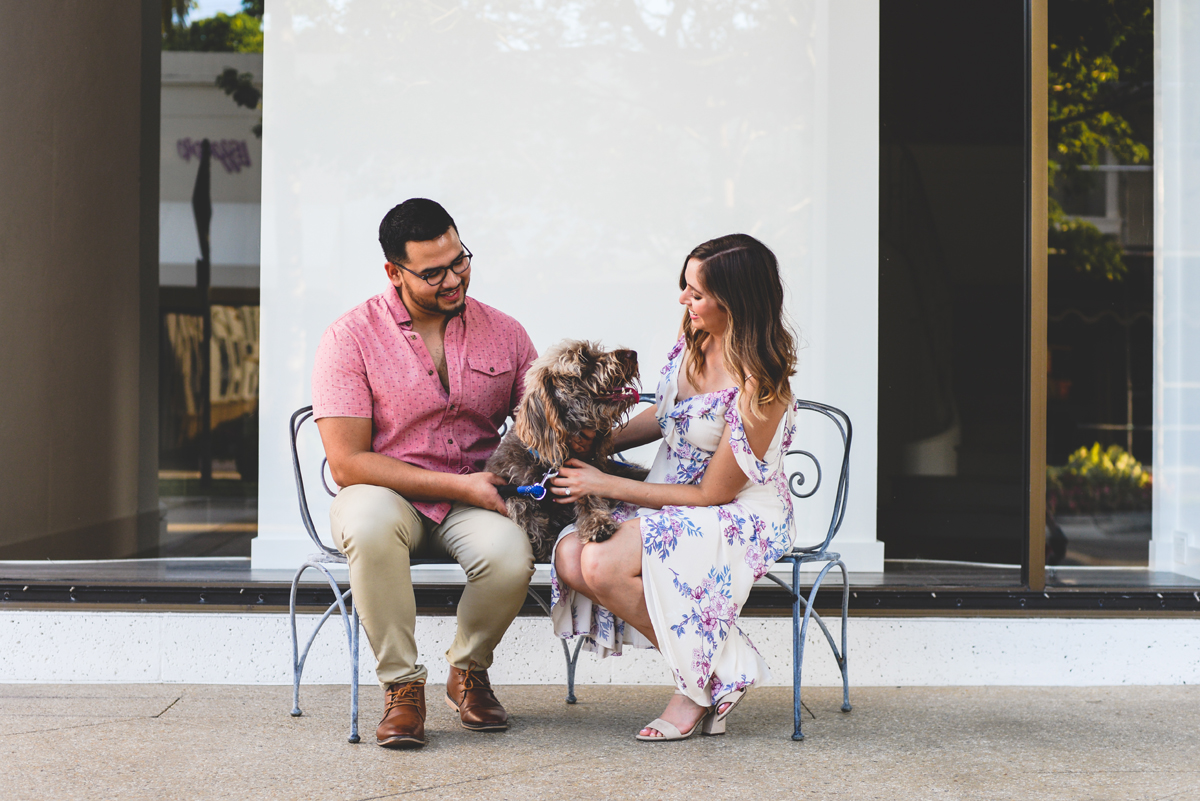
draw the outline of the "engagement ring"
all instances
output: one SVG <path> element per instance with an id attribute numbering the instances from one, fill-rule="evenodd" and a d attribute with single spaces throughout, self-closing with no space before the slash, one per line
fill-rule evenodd
<path id="1" fill-rule="evenodd" d="M 566 496 L 570 496 L 571 495 L 571 491 L 570 488 L 566 488 L 565 490 L 565 494 Z"/>

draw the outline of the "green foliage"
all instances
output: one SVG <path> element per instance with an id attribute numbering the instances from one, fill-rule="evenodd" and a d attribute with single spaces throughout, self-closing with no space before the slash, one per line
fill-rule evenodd
<path id="1" fill-rule="evenodd" d="M 196 4 L 196 0 L 161 0 L 162 33 L 165 37 L 177 29 L 185 26 L 187 17 Z"/>
<path id="2" fill-rule="evenodd" d="M 235 68 L 227 67 L 217 77 L 215 81 L 216 86 L 220 88 L 239 106 L 251 109 L 260 108 L 261 104 L 262 92 L 253 84 L 253 75 L 247 72 L 239 74 Z M 262 127 L 261 121 L 251 129 L 256 137 L 261 138 Z"/>
<path id="3" fill-rule="evenodd" d="M 1047 466 L 1047 504 L 1051 514 L 1083 514 L 1101 512 L 1148 510 L 1151 505 L 1152 475 L 1133 456 L 1116 444 L 1103 450 L 1098 442 L 1090 448 L 1082 447 L 1071 455 L 1067 465 L 1059 467 Z"/>
<path id="4" fill-rule="evenodd" d="M 247 72 L 239 74 L 235 68 L 227 67 L 216 79 L 215 84 L 231 97 L 237 105 L 250 109 L 258 109 L 263 94 L 253 85 L 253 75 Z"/>
<path id="5" fill-rule="evenodd" d="M 1084 220 L 1067 216 L 1056 201 L 1051 198 L 1050 223 L 1048 238 L 1049 254 L 1063 256 L 1063 266 L 1075 272 L 1104 277 L 1109 280 L 1122 280 L 1129 270 L 1124 261 L 1121 245 L 1115 236 L 1104 234 L 1093 224 Z"/>
<path id="6" fill-rule="evenodd" d="M 1049 6 L 1049 102 L 1050 184 L 1069 188 L 1079 181 L 1081 165 L 1098 166 L 1105 151 L 1111 151 L 1121 163 L 1138 164 L 1149 160 L 1153 93 L 1153 0 L 1053 0 Z M 1054 198 L 1050 201 L 1049 253 L 1065 255 L 1064 265 L 1077 272 L 1119 281 L 1128 273 L 1119 243 L 1086 221 L 1067 217 Z"/>
<path id="7" fill-rule="evenodd" d="M 234 15 L 219 13 L 210 18 L 197 20 L 185 27 L 176 27 L 163 36 L 163 50 L 182 51 L 263 53 L 262 19 L 242 11 Z"/>
<path id="8" fill-rule="evenodd" d="M 1151 0 L 1055 0 L 1050 5 L 1049 36 L 1049 124 L 1052 164 L 1051 173 L 1072 171 L 1084 164 L 1097 165 L 1105 149 L 1112 151 L 1122 162 L 1137 164 L 1150 159 L 1148 117 L 1153 108 L 1153 5 Z"/>

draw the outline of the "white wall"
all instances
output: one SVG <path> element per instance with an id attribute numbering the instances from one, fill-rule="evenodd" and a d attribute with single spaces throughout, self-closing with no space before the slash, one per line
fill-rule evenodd
<path id="1" fill-rule="evenodd" d="M 852 703 L 855 687 L 989 685 L 1070 686 L 1193 684 L 1200 682 L 1200 630 L 1191 619 L 853 618 L 848 629 Z M 0 651 L 0 683 L 165 683 L 290 685 L 291 645 L 287 614 L 258 613 L 163 613 L 21 611 L 0 613 L 6 648 Z M 498 647 L 490 675 L 497 684 L 566 684 L 562 647 L 544 617 L 519 617 Z M 588 684 L 667 685 L 671 680 L 663 660 L 653 651 L 631 651 L 621 657 L 599 660 L 587 652 L 580 655 L 577 677 L 583 699 Z M 348 684 L 349 674 L 345 628 L 336 616 L 323 628 L 305 665 L 304 683 Z M 791 683 L 791 618 L 745 618 L 740 622 L 772 668 L 771 686 Z M 455 620 L 450 616 L 419 617 L 415 635 L 430 672 L 430 685 L 446 679 L 447 664 L 440 656 L 454 638 Z M 804 686 L 838 686 L 841 676 L 817 626 L 811 626 L 805 649 Z M 375 698 L 374 658 L 366 637 L 360 636 L 360 677 L 367 699 Z M 299 615 L 300 636 L 306 637 L 318 616 Z"/>
<path id="2" fill-rule="evenodd" d="M 1150 568 L 1200 578 L 1200 319 L 1200 227 L 1196 226 L 1200 209 L 1200 15 L 1200 4 L 1191 0 L 1158 0 L 1155 5 L 1156 64 L 1155 85 L 1155 268 L 1154 467 L 1153 536 L 1150 545 Z"/>
<path id="3" fill-rule="evenodd" d="M 790 289 L 789 308 L 806 341 L 796 392 L 843 407 L 855 420 L 855 481 L 847 523 L 837 544 L 853 570 L 882 570 L 883 548 L 875 539 L 878 16 L 876 0 L 798 0 L 715 5 L 698 0 L 542 3 L 525 0 L 467 1 L 450 7 L 362 0 L 351 3 L 274 0 L 266 24 L 263 162 L 261 464 L 259 535 L 252 546 L 254 567 L 289 567 L 309 550 L 297 517 L 285 431 L 289 412 L 309 402 L 313 354 L 322 330 L 343 311 L 386 288 L 377 225 L 388 208 L 410 196 L 431 196 L 446 205 L 476 256 L 471 293 L 523 321 L 539 349 L 565 337 L 593 338 L 638 349 L 649 389 L 679 325 L 677 277 L 685 253 L 705 239 L 741 230 L 759 237 L 778 254 Z M 829 439 L 806 434 L 803 442 L 829 445 Z"/>

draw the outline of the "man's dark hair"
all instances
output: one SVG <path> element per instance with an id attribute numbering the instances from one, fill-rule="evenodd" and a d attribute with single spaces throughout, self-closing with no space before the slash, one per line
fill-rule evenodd
<path id="1" fill-rule="evenodd" d="M 436 239 L 444 234 L 451 228 L 457 229 L 453 219 L 439 203 L 425 198 L 412 198 L 392 208 L 384 217 L 379 228 L 379 240 L 386 258 L 393 263 L 401 263 L 407 260 L 406 243 L 412 241 L 427 241 Z"/>

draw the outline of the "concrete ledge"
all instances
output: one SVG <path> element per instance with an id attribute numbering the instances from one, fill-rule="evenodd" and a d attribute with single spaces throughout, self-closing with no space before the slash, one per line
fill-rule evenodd
<path id="1" fill-rule="evenodd" d="M 852 686 L 923 686 L 1006 685 L 1064 686 L 1200 684 L 1200 621 L 1181 619 L 858 618 L 850 619 L 850 673 Z M 290 684 L 291 646 L 287 615 L 256 613 L 207 614 L 200 613 L 12 611 L 0 613 L 0 683 L 101 683 Z M 544 618 L 518 618 L 497 651 L 491 679 L 499 684 L 565 684 L 563 649 Z M 665 663 L 653 652 L 628 652 L 625 656 L 598 661 L 589 654 L 580 655 L 578 684 L 667 685 Z M 337 619 L 330 619 L 312 649 L 304 675 L 305 684 L 348 682 L 345 629 Z M 791 620 L 775 618 L 744 619 L 743 627 L 775 671 L 772 684 L 790 684 Z M 446 677 L 443 655 L 454 633 L 453 617 L 419 617 L 416 635 L 433 683 Z M 810 632 L 804 676 L 806 686 L 832 686 L 840 682 L 838 671 L 816 626 Z M 372 684 L 374 659 L 363 635 L 360 678 Z M 300 615 L 301 639 L 318 616 Z"/>

